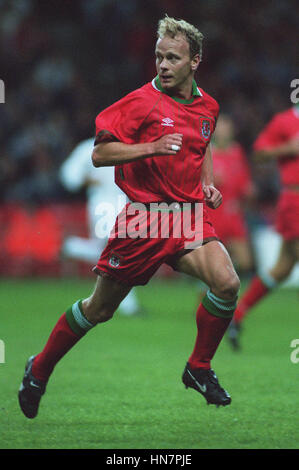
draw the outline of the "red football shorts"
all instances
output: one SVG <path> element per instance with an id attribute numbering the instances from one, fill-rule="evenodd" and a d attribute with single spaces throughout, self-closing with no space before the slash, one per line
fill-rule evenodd
<path id="1" fill-rule="evenodd" d="M 279 198 L 277 209 L 276 224 L 276 229 L 286 241 L 290 240 L 299 239 L 299 191 L 283 190 Z"/>
<path id="2" fill-rule="evenodd" d="M 208 213 L 210 217 L 212 223 L 219 238 L 223 243 L 224 245 L 228 245 L 233 240 L 246 240 L 248 237 L 248 231 L 246 222 L 243 214 L 238 205 L 234 205 L 233 201 L 226 204 L 224 203 L 218 208 L 215 210 L 208 208 Z"/>
<path id="3" fill-rule="evenodd" d="M 138 285 L 145 285 L 163 263 L 169 264 L 175 271 L 177 260 L 183 255 L 195 248 L 212 240 L 218 240 L 217 236 L 206 210 L 202 204 L 198 204 L 202 212 L 195 210 L 195 205 L 183 209 L 183 203 L 175 203 L 178 211 L 160 210 L 153 210 L 147 207 L 134 213 L 134 204 L 129 202 L 118 216 L 114 227 L 111 232 L 108 242 L 96 266 L 93 271 L 98 274 L 124 283 L 131 286 Z"/>

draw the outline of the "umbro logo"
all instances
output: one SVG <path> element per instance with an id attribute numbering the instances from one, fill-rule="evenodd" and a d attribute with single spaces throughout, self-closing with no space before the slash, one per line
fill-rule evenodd
<path id="1" fill-rule="evenodd" d="M 165 118 L 163 118 L 161 124 L 163 126 L 175 127 L 174 126 L 174 122 L 171 118 L 167 117 Z"/>

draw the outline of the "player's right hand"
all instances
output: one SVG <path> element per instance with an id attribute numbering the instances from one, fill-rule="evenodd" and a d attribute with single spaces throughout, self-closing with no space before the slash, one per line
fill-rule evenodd
<path id="1" fill-rule="evenodd" d="M 168 134 L 153 142 L 154 150 L 154 154 L 157 155 L 175 155 L 180 151 L 182 146 L 183 134 L 175 133 L 173 134 Z"/>

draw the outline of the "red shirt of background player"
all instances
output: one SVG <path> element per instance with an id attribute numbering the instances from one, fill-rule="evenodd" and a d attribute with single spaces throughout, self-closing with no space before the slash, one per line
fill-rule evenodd
<path id="1" fill-rule="evenodd" d="M 254 150 L 257 151 L 275 147 L 280 145 L 299 135 L 299 113 L 298 108 L 293 107 L 285 111 L 277 114 L 276 114 L 265 128 L 260 134 L 254 144 Z M 294 156 L 281 156 L 278 160 L 278 165 L 282 186 L 295 185 L 299 185 L 299 154 Z"/>
<path id="2" fill-rule="evenodd" d="M 226 244 L 232 239 L 244 239 L 247 235 L 247 225 L 242 211 L 241 202 L 249 193 L 251 189 L 251 178 L 249 168 L 245 154 L 241 146 L 238 143 L 234 142 L 224 149 L 213 147 L 213 167 L 215 184 L 223 196 L 223 204 L 215 210 L 208 208 L 208 212 L 218 236 Z"/>
<path id="3" fill-rule="evenodd" d="M 276 229 L 282 236 L 286 240 L 291 240 L 299 238 L 299 154 L 294 155 L 282 155 L 278 159 L 278 166 L 282 188 L 281 194 L 278 202 L 277 211 Z M 256 151 L 272 149 L 286 143 L 299 136 L 299 114 L 298 107 L 292 107 L 286 111 L 276 114 L 266 127 L 260 134 L 254 144 L 254 150 Z"/>

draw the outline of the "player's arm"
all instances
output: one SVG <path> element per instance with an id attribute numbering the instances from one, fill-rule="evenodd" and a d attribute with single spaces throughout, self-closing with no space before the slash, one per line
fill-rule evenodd
<path id="1" fill-rule="evenodd" d="M 90 162 L 90 154 L 92 147 L 92 141 L 90 142 L 84 141 L 77 145 L 72 151 L 66 160 L 64 161 L 59 170 L 59 178 L 62 184 L 68 191 L 73 192 L 79 191 L 84 185 L 88 168 L 91 167 Z"/>
<path id="2" fill-rule="evenodd" d="M 259 149 L 254 152 L 254 159 L 257 161 L 263 161 L 285 157 L 294 156 L 299 154 L 299 136 L 291 139 L 284 143 L 275 146 L 262 149 Z"/>
<path id="3" fill-rule="evenodd" d="M 137 160 L 155 156 L 176 155 L 181 148 L 182 144 L 182 134 L 174 133 L 176 134 L 168 134 L 153 142 L 134 144 L 126 144 L 122 142 L 116 141 L 101 142 L 96 145 L 95 146 L 92 153 L 92 162 L 95 167 L 108 166 L 113 166 L 131 162 Z"/>
<path id="4" fill-rule="evenodd" d="M 222 201 L 222 196 L 219 190 L 214 186 L 213 163 L 211 147 L 211 144 L 209 144 L 206 151 L 201 171 L 201 182 L 207 205 L 212 208 L 215 209 L 221 205 Z"/>
<path id="5" fill-rule="evenodd" d="M 288 139 L 286 137 L 288 134 L 288 123 L 285 118 L 284 115 L 278 114 L 269 122 L 259 135 L 253 146 L 253 156 L 255 161 L 264 161 L 287 157 L 294 156 L 299 154 L 299 135 Z"/>

